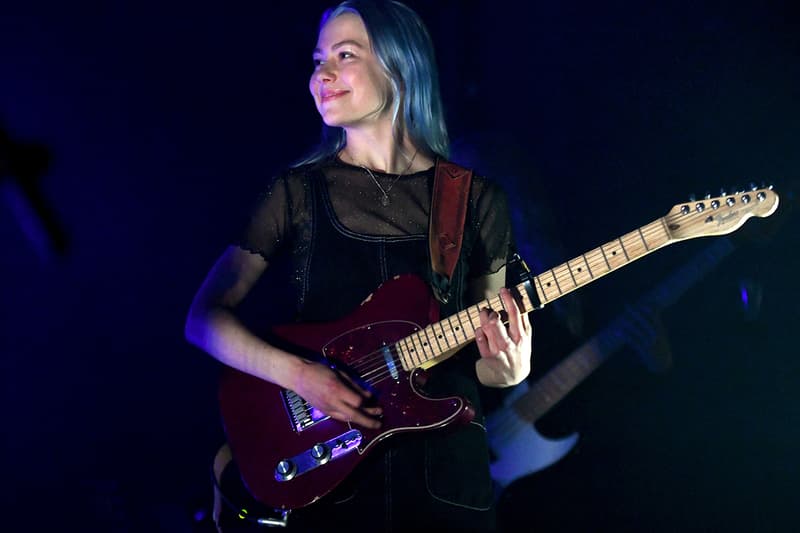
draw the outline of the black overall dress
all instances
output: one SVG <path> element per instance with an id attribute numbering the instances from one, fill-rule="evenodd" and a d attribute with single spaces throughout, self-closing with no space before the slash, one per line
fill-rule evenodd
<path id="1" fill-rule="evenodd" d="M 493 531 L 495 522 L 491 479 L 488 468 L 489 456 L 474 365 L 477 354 L 472 346 L 431 369 L 424 391 L 431 396 L 461 395 L 468 398 L 476 408 L 476 416 L 473 422 L 457 428 L 393 436 L 370 454 L 345 482 L 323 499 L 307 507 L 291 511 L 288 529 L 300 531 L 336 531 L 355 528 L 371 531 L 407 531 L 423 529 L 454 531 Z M 293 251 L 299 322 L 330 321 L 349 314 L 378 286 L 397 275 L 411 273 L 429 282 L 431 277 L 427 233 L 391 236 L 356 233 L 344 226 L 336 216 L 323 172 L 318 168 L 308 168 L 302 177 L 308 201 L 305 209 L 310 209 L 310 240 Z M 463 307 L 467 259 L 475 236 L 470 221 L 474 213 L 468 212 L 462 254 L 453 277 L 453 299 L 441 309 L 443 318 Z M 431 168 L 423 177 L 432 188 L 433 172 Z M 234 470 L 225 474 L 230 485 Z"/>

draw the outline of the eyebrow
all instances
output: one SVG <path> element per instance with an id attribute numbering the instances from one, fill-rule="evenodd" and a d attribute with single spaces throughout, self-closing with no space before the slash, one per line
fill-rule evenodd
<path id="1" fill-rule="evenodd" d="M 331 49 L 334 50 L 346 45 L 351 45 L 363 49 L 365 48 L 363 44 L 356 40 L 349 39 L 338 42 L 331 46 Z M 321 54 L 322 50 L 318 48 L 313 49 L 313 54 Z"/>

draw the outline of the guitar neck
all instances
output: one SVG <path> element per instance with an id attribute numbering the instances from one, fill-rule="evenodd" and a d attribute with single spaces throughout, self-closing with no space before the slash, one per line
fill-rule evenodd
<path id="1" fill-rule="evenodd" d="M 671 243 L 697 237 L 728 234 L 739 228 L 750 216 L 766 217 L 774 213 L 779 204 L 779 197 L 771 188 L 754 189 L 675 205 L 665 216 L 542 273 L 516 286 L 519 308 L 525 313 L 537 309 L 634 261 Z M 480 324 L 480 309 L 486 307 L 499 311 L 504 310 L 501 298 L 497 294 L 439 322 L 432 324 L 397 342 L 394 347 L 405 370 L 430 367 L 448 358 L 475 338 L 475 330 Z"/>
<path id="2" fill-rule="evenodd" d="M 648 224 L 540 274 L 516 286 L 516 291 L 519 295 L 518 304 L 522 312 L 526 313 L 535 310 L 632 262 L 673 242 L 666 220 L 662 217 Z M 397 342 L 395 347 L 405 370 L 428 368 L 447 359 L 460 349 L 474 340 L 476 328 L 480 327 L 480 310 L 486 307 L 499 311 L 505 311 L 500 295 L 481 301 L 439 322 L 432 324 Z"/>

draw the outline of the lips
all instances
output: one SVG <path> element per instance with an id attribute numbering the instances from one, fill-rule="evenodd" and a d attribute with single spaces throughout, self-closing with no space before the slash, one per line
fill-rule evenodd
<path id="1" fill-rule="evenodd" d="M 325 103 L 331 101 L 340 97 L 349 92 L 345 90 L 338 90 L 336 91 L 325 91 L 320 94 L 320 102 Z"/>

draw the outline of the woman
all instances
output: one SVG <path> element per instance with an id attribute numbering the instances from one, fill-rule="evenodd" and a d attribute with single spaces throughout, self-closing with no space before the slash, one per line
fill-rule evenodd
<path id="1" fill-rule="evenodd" d="M 331 321 L 352 311 L 379 285 L 399 274 L 412 273 L 431 281 L 427 239 L 434 163 L 449 153 L 432 45 L 426 29 L 414 11 L 399 3 L 349 0 L 324 13 L 313 57 L 314 69 L 308 86 L 325 126 L 321 146 L 301 163 L 273 181 L 255 211 L 242 239 L 223 253 L 194 298 L 186 324 L 186 338 L 226 365 L 289 389 L 332 418 L 368 428 L 380 428 L 381 407 L 368 390 L 325 365 L 310 361 L 268 342 L 245 327 L 234 311 L 270 266 L 282 256 L 291 256 L 298 321 L 305 322 Z M 531 327 L 504 286 L 504 268 L 512 242 L 507 206 L 503 193 L 490 182 L 477 176 L 472 182 L 461 254 L 453 278 L 453 296 L 441 309 L 443 317 L 498 291 L 509 314 L 507 329 L 496 312 L 483 308 L 476 336 L 477 352 L 467 350 L 434 368 L 425 390 L 432 395 L 457 394 L 469 397 L 478 412 L 473 422 L 455 431 L 392 437 L 338 489 L 321 501 L 293 512 L 288 524 L 304 528 L 361 525 L 368 519 L 372 528 L 385 529 L 443 525 L 451 529 L 491 530 L 494 526 L 488 462 L 478 386 L 503 387 L 519 383 L 530 371 Z"/>

